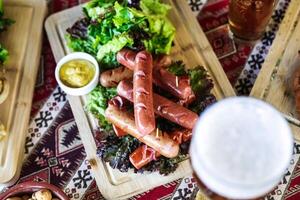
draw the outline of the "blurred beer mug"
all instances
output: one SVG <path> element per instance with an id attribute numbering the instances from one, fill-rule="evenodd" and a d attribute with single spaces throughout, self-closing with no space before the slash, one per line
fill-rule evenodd
<path id="1" fill-rule="evenodd" d="M 278 111 L 268 104 L 253 98 L 239 97 L 225 99 L 208 108 L 200 117 L 194 129 L 190 149 L 191 162 L 195 177 L 197 178 L 200 188 L 212 199 L 254 199 L 265 196 L 269 192 L 279 183 L 286 170 L 289 165 L 292 155 L 293 147 L 293 139 L 290 127 L 287 122 Z"/>
<path id="2" fill-rule="evenodd" d="M 234 36 L 240 39 L 247 40 L 256 40 L 260 38 L 263 34 L 268 23 L 272 15 L 275 4 L 278 0 L 230 0 L 229 7 L 229 25 L 230 29 Z"/>

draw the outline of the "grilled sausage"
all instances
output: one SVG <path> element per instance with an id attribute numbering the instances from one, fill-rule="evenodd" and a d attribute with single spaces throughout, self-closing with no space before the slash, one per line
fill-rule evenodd
<path id="1" fill-rule="evenodd" d="M 156 158 L 160 156 L 160 154 L 152 148 L 147 146 L 148 145 L 143 145 L 139 147 L 129 156 L 129 159 L 132 164 L 136 169 L 140 169 L 144 166 L 151 162 L 152 161 L 158 159 Z"/>
<path id="2" fill-rule="evenodd" d="M 145 51 L 137 53 L 136 60 L 136 65 L 134 69 L 133 86 L 134 91 L 133 96 L 135 123 L 139 131 L 144 135 L 149 134 L 154 131 L 155 127 L 155 119 L 153 107 L 153 97 L 152 80 L 152 76 L 153 62 L 151 54 Z"/>
<path id="3" fill-rule="evenodd" d="M 154 59 L 154 68 L 164 68 L 169 67 L 172 63 L 171 57 L 167 55 L 160 55 Z"/>
<path id="4" fill-rule="evenodd" d="M 116 87 L 119 82 L 125 79 L 131 79 L 133 75 L 133 71 L 123 66 L 121 66 L 119 67 L 114 69 L 108 70 L 102 73 L 101 72 L 100 78 L 100 82 L 102 86 L 107 87 Z"/>
<path id="5" fill-rule="evenodd" d="M 153 93 L 153 106 L 155 114 L 156 114 L 173 122 L 185 128 L 189 129 L 193 129 L 194 126 L 198 118 L 198 115 L 184 107 L 173 102 L 157 94 Z M 133 88 L 132 84 L 128 81 L 121 81 L 118 86 L 117 89 L 117 93 L 121 96 L 129 101 L 133 102 Z"/>
<path id="6" fill-rule="evenodd" d="M 117 53 L 117 61 L 121 64 L 125 66 L 129 69 L 134 70 L 135 63 L 135 59 L 137 54 L 138 53 L 128 49 L 123 49 Z M 153 63 L 153 67 L 156 68 L 164 68 L 170 66 L 172 62 L 170 56 L 166 55 L 159 55 L 158 57 L 154 59 Z"/>
<path id="7" fill-rule="evenodd" d="M 108 101 L 108 104 L 116 107 L 120 109 L 121 110 L 127 110 L 130 104 L 127 99 L 123 98 L 125 97 L 118 96 L 116 96 L 114 97 Z"/>
<path id="8" fill-rule="evenodd" d="M 195 99 L 195 95 L 192 89 L 190 84 L 190 80 L 188 76 L 176 76 L 165 69 L 161 68 L 153 71 L 153 76 L 154 84 L 163 89 L 169 92 L 176 97 L 189 101 Z"/>
<path id="9" fill-rule="evenodd" d="M 127 135 L 127 133 L 121 129 L 114 125 L 113 124 L 113 129 L 115 133 L 118 137 L 121 137 Z"/>
<path id="10" fill-rule="evenodd" d="M 160 155 L 160 154 L 150 147 L 149 147 L 146 145 L 142 145 L 133 152 L 129 157 L 130 161 L 136 169 L 140 169 L 152 161 L 157 159 Z M 184 142 L 186 142 L 191 139 L 192 135 L 192 131 L 190 130 L 184 129 L 186 130 L 179 130 L 175 131 L 170 134 L 171 138 L 179 144 L 181 144 Z"/>
<path id="11" fill-rule="evenodd" d="M 173 95 L 181 99 L 191 99 L 195 98 L 195 96 L 190 85 L 190 82 L 188 77 L 180 77 L 176 76 L 165 69 L 161 67 L 155 66 L 153 72 L 153 83 L 159 87 L 160 87 L 165 90 L 170 92 Z M 117 58 L 118 62 L 132 70 L 134 69 L 134 61 L 136 57 L 136 53 L 134 51 L 126 49 L 124 49 L 119 52 L 118 51 Z"/>
<path id="12" fill-rule="evenodd" d="M 129 68 L 122 66 L 119 67 L 114 69 L 112 69 L 108 70 L 100 74 L 100 82 L 102 86 L 107 87 L 116 87 L 119 82 L 123 80 L 130 79 L 133 77 L 133 68 L 131 71 Z M 169 56 L 165 55 L 162 55 L 160 56 L 154 60 L 154 66 L 159 67 L 166 67 L 172 64 L 170 63 L 172 62 Z M 134 60 L 136 55 L 136 53 L 134 56 Z M 133 63 L 132 63 L 133 65 L 135 64 Z"/>
<path id="13" fill-rule="evenodd" d="M 121 64 L 125 66 L 131 70 L 134 70 L 135 65 L 135 61 L 137 53 L 131 50 L 127 49 L 123 49 L 117 53 L 117 61 Z"/>
<path id="14" fill-rule="evenodd" d="M 191 140 L 192 136 L 192 131 L 187 129 L 182 129 L 184 130 L 177 130 L 171 133 L 170 136 L 173 140 L 180 144 L 181 144 L 190 140 Z"/>
<path id="15" fill-rule="evenodd" d="M 149 134 L 144 136 L 136 127 L 133 114 L 130 113 L 119 109 L 115 106 L 111 105 L 109 105 L 105 112 L 106 119 L 113 124 L 121 129 L 125 132 L 140 140 L 143 143 L 151 147 L 161 154 L 162 155 L 169 158 L 172 158 L 177 156 L 179 152 L 179 147 L 178 143 L 177 143 L 170 138 L 168 134 L 162 133 L 157 134 L 157 131 L 153 131 L 153 132 Z"/>

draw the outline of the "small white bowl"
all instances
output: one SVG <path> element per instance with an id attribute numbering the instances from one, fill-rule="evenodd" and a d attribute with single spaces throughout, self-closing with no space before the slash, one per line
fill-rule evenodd
<path id="1" fill-rule="evenodd" d="M 100 72 L 98 63 L 95 58 L 90 55 L 86 53 L 80 52 L 75 52 L 77 53 L 73 53 L 69 54 L 61 59 L 57 64 L 55 71 L 55 77 L 59 85 L 63 91 L 70 95 L 74 96 L 78 96 L 85 95 L 89 93 L 98 85 Z M 90 62 L 94 65 L 95 69 L 95 74 L 92 80 L 85 86 L 78 88 L 73 88 L 66 85 L 62 82 L 60 77 L 60 73 L 59 73 L 62 66 L 66 63 L 72 60 L 78 60 L 76 59 L 81 59 L 86 60 Z"/>

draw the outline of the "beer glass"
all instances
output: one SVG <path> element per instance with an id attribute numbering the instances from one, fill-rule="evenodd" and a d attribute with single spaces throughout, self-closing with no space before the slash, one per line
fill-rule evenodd
<path id="1" fill-rule="evenodd" d="M 240 39 L 247 40 L 256 40 L 260 38 L 264 32 L 267 25 L 272 15 L 272 12 L 275 5 L 276 0 L 230 0 L 229 7 L 229 25 L 230 29 L 234 36 Z"/>
<path id="2" fill-rule="evenodd" d="M 250 97 L 236 97 L 226 99 L 219 102 L 208 108 L 200 117 L 194 129 L 190 149 L 191 162 L 195 177 L 198 181 L 200 189 L 208 195 L 212 199 L 256 199 L 264 196 L 274 188 L 280 181 L 290 163 L 293 149 L 293 137 L 289 125 L 279 112 L 268 104 Z"/>

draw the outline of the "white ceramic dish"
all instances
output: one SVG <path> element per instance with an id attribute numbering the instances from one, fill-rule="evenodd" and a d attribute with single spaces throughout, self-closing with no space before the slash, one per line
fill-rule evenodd
<path id="1" fill-rule="evenodd" d="M 100 72 L 98 63 L 95 58 L 90 55 L 86 53 L 80 52 L 75 52 L 77 53 L 73 53 L 69 54 L 61 59 L 57 64 L 55 71 L 55 77 L 59 85 L 62 89 L 65 92 L 70 95 L 75 96 L 80 96 L 85 95 L 89 93 L 98 85 Z M 66 85 L 62 82 L 59 73 L 62 66 L 66 63 L 72 60 L 78 60 L 76 59 L 81 59 L 86 60 L 90 62 L 94 65 L 95 69 L 95 74 L 92 80 L 85 86 L 78 88 L 73 88 Z"/>

